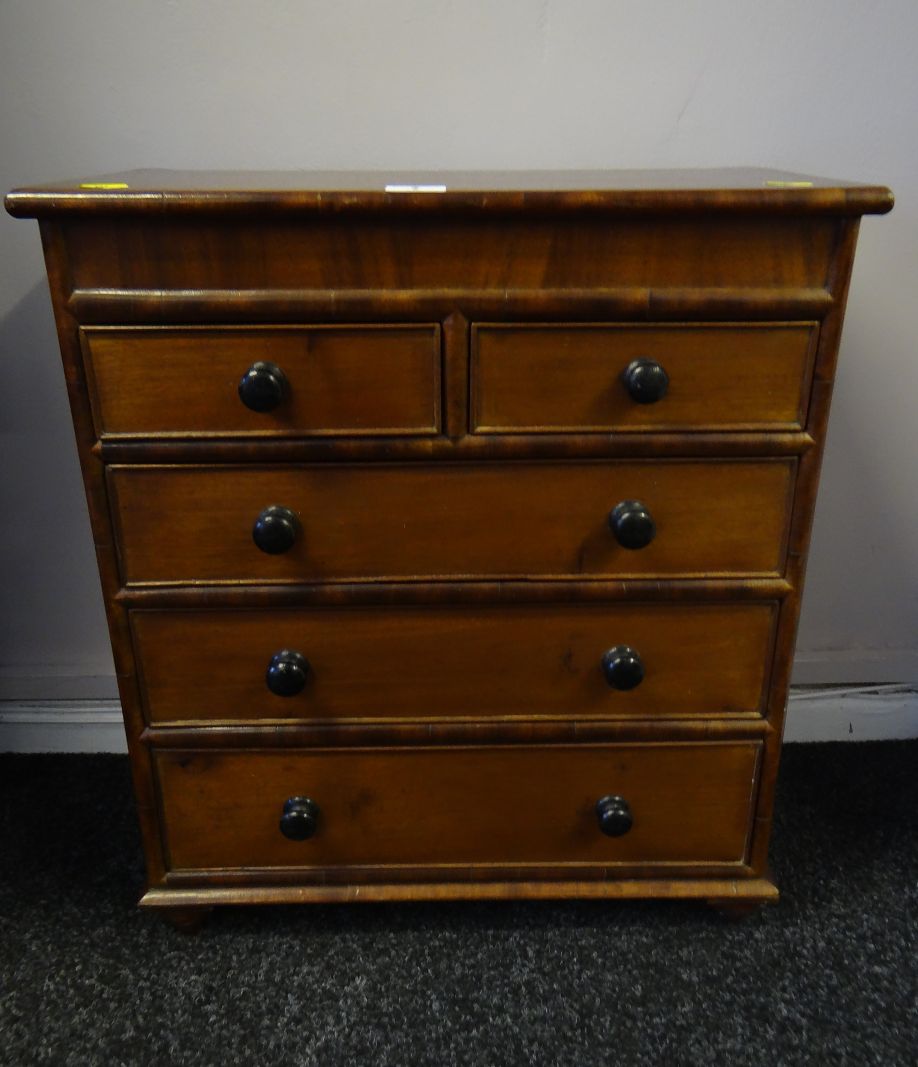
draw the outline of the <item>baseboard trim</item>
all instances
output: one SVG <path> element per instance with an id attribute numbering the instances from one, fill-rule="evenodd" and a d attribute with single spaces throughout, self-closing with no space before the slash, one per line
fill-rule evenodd
<path id="1" fill-rule="evenodd" d="M 791 690 L 785 736 L 787 742 L 840 741 L 863 741 L 918 737 L 918 686 L 891 684 L 887 685 L 797 687 Z M 119 701 L 111 699 L 94 700 L 0 701 L 0 751 L 22 752 L 125 753 L 126 745 Z"/>
<path id="2" fill-rule="evenodd" d="M 0 750 L 25 753 L 54 752 L 88 753 L 95 752 L 126 753 L 127 749 L 120 703 L 117 699 L 93 700 L 0 701 Z"/>
<path id="3" fill-rule="evenodd" d="M 907 684 L 884 684 L 796 687 L 791 689 L 785 732 L 785 742 L 835 741 L 864 741 L 898 739 L 918 737 L 918 687 Z"/>
<path id="4" fill-rule="evenodd" d="M 908 648 L 869 650 L 848 648 L 829 651 L 814 651 L 799 649 L 795 654 L 791 681 L 793 686 L 813 686 L 825 688 L 832 686 L 857 687 L 877 687 L 881 684 L 915 685 L 918 674 L 918 649 Z"/>

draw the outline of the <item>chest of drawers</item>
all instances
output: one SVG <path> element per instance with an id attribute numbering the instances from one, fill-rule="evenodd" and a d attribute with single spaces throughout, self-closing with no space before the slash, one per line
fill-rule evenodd
<path id="1" fill-rule="evenodd" d="M 890 210 L 889 190 L 761 172 L 455 174 L 393 179 L 374 174 L 190 174 L 151 172 L 14 191 L 5 201 L 12 214 L 39 218 L 118 675 L 149 879 L 142 903 L 189 927 L 213 904 L 477 897 L 693 897 L 743 907 L 776 897 L 766 864 L 773 795 L 807 547 L 845 301 L 860 215 Z"/>

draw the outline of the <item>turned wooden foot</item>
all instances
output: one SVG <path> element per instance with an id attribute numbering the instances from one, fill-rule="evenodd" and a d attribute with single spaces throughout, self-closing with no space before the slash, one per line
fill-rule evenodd
<path id="1" fill-rule="evenodd" d="M 710 900 L 706 902 L 724 918 L 730 921 L 739 921 L 755 914 L 762 908 L 763 903 L 758 901 L 732 901 Z"/>
<path id="2" fill-rule="evenodd" d="M 211 906 L 179 906 L 177 907 L 169 907 L 161 909 L 162 918 L 180 932 L 189 936 L 197 933 L 213 909 Z"/>

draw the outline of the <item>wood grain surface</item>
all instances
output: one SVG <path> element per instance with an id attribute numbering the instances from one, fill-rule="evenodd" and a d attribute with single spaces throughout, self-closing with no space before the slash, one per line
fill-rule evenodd
<path id="1" fill-rule="evenodd" d="M 480 433 L 585 431 L 794 430 L 804 426 L 815 335 L 815 323 L 648 326 L 480 324 L 472 327 L 472 429 Z M 654 360 L 666 370 L 670 382 L 665 396 L 653 404 L 636 403 L 626 390 L 621 376 L 631 362 L 639 358 Z"/>
<path id="2" fill-rule="evenodd" d="M 195 468 L 109 467 L 123 578 L 126 583 L 202 581 L 300 581 L 483 576 L 580 577 L 775 575 L 781 573 L 795 463 L 778 460 L 677 462 L 338 465 L 264 468 L 257 466 Z M 260 511 L 271 504 L 287 507 L 298 515 L 303 533 L 287 553 L 266 556 L 252 542 L 252 527 Z M 641 550 L 622 549 L 608 527 L 608 513 L 620 502 L 635 499 L 647 505 L 658 527 L 655 539 Z"/>
<path id="3" fill-rule="evenodd" d="M 602 746 L 396 749 L 220 752 L 164 751 L 156 755 L 170 868 L 333 867 L 354 865 L 568 863 L 614 868 L 618 864 L 741 863 L 745 856 L 760 746 L 752 743 Z M 305 841 L 289 841 L 277 828 L 285 799 L 308 795 L 320 808 L 317 835 Z M 634 828 L 620 838 L 607 838 L 598 828 L 594 805 L 606 794 L 624 795 L 633 812 Z"/>
<path id="4" fill-rule="evenodd" d="M 397 215 L 352 219 L 325 215 L 267 222 L 244 215 L 227 219 L 179 218 L 162 213 L 154 219 L 132 217 L 68 218 L 62 221 L 70 251 L 69 277 L 74 290 L 164 291 L 305 289 L 325 293 L 358 290 L 389 292 L 448 288 L 459 294 L 471 290 L 576 290 L 598 286 L 798 289 L 824 287 L 839 227 L 835 219 L 820 217 L 715 215 L 701 225 L 692 217 L 614 219 L 532 217 L 523 222 L 486 215 L 418 220 Z"/>
<path id="5" fill-rule="evenodd" d="M 131 620 L 148 717 L 153 724 L 218 721 L 240 723 L 263 720 L 418 719 L 422 720 L 547 717 L 660 719 L 759 713 L 762 706 L 776 611 L 774 602 L 587 605 L 466 605 L 258 611 L 133 611 Z M 305 690 L 292 697 L 277 696 L 266 687 L 265 672 L 272 655 L 285 648 L 302 652 L 310 665 Z M 599 666 L 604 652 L 618 644 L 635 648 L 644 663 L 645 677 L 637 687 L 626 692 L 609 688 Z"/>
<path id="6" fill-rule="evenodd" d="M 256 328 L 89 328 L 82 331 L 97 433 L 122 436 L 164 435 L 204 435 L 257 437 L 372 434 L 429 435 L 438 431 L 441 393 L 440 327 L 429 325 Z M 288 393 L 276 409 L 261 413 L 245 407 L 238 394 L 239 380 L 255 361 L 269 361 L 279 366 L 288 381 Z"/>

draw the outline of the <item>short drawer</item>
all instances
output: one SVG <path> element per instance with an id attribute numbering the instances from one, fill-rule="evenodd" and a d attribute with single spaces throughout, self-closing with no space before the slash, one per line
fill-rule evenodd
<path id="1" fill-rule="evenodd" d="M 272 327 L 131 328 L 111 327 L 85 328 L 81 331 L 96 429 L 100 436 L 172 435 L 176 436 L 393 435 L 428 435 L 437 433 L 440 420 L 440 330 L 437 324 L 416 325 Z"/>
<path id="2" fill-rule="evenodd" d="M 548 325 L 482 324 L 472 328 L 471 424 L 476 433 L 521 432 L 525 433 L 572 432 L 797 430 L 804 426 L 817 328 L 815 323 L 762 323 L 758 324 L 654 325 Z"/>
<path id="3" fill-rule="evenodd" d="M 419 605 L 256 611 L 133 611 L 131 621 L 147 718 L 154 724 L 212 721 L 442 720 L 484 718 L 676 718 L 761 714 L 776 615 L 775 603 L 646 604 Z"/>
<path id="4" fill-rule="evenodd" d="M 618 865 L 739 864 L 745 861 L 760 744 L 739 742 L 502 747 L 223 751 L 160 750 L 155 756 L 169 869 L 374 867 L 380 879 L 391 864 L 446 868 L 460 864 L 503 866 L 534 864 L 614 867 Z M 622 798 L 607 826 L 621 836 L 609 836 L 600 829 L 597 805 L 605 796 Z M 315 832 L 306 839 L 291 839 L 280 831 L 285 808 L 296 813 L 283 824 L 289 832 Z"/>
<path id="5" fill-rule="evenodd" d="M 304 582 L 443 577 L 640 577 L 781 574 L 796 461 L 782 458 L 754 460 L 325 465 L 299 467 L 217 466 L 205 468 L 114 466 L 108 470 L 123 579 L 127 584 L 201 581 Z M 271 553 L 260 550 L 252 539 L 255 524 L 279 526 L 288 528 Z M 651 532 L 656 532 L 645 548 L 623 547 L 623 530 Z"/>

